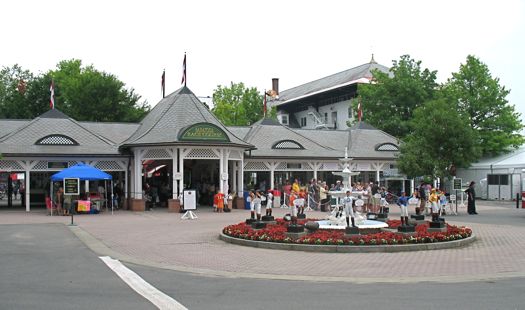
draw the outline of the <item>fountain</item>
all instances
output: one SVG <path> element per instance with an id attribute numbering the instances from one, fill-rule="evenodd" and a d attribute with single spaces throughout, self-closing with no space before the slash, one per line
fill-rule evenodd
<path id="1" fill-rule="evenodd" d="M 338 190 L 332 190 L 328 192 L 331 196 L 336 198 L 336 208 L 332 211 L 327 220 L 319 221 L 319 229 L 346 229 L 346 214 L 343 212 L 338 218 L 336 215 L 340 205 L 339 203 L 339 199 L 345 196 L 347 191 L 352 191 L 351 184 L 351 176 L 359 175 L 359 172 L 352 172 L 350 168 L 350 163 L 353 159 L 348 157 L 348 150 L 345 146 L 345 158 L 339 159 L 343 164 L 343 170 L 340 172 L 332 172 L 334 175 L 343 176 L 343 188 Z M 389 227 L 386 223 L 380 221 L 370 220 L 367 219 L 365 214 L 356 209 L 355 214 L 355 224 L 360 229 L 376 229 Z M 354 202 L 358 208 L 363 207 L 364 203 L 360 196 L 367 192 L 353 192 L 351 196 L 358 199 Z"/>

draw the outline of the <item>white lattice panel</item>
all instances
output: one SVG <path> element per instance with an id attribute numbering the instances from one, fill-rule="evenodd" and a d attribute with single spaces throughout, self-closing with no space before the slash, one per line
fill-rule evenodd
<path id="1" fill-rule="evenodd" d="M 102 170 L 108 171 L 115 170 L 119 171 L 120 170 L 125 170 L 115 161 L 100 161 L 95 164 L 95 166 L 96 168 Z"/>
<path id="2" fill-rule="evenodd" d="M 244 168 L 245 171 L 268 171 L 270 170 L 266 164 L 262 162 L 246 162 Z"/>
<path id="3" fill-rule="evenodd" d="M 71 167 L 77 164 L 79 162 L 75 161 L 68 161 L 68 167 Z"/>
<path id="4" fill-rule="evenodd" d="M 32 170 L 47 170 L 48 168 L 48 162 L 46 161 L 40 161 L 34 166 L 33 166 Z"/>
<path id="5" fill-rule="evenodd" d="M 277 165 L 276 170 L 286 170 L 287 168 L 287 163 L 285 162 L 281 162 Z"/>
<path id="6" fill-rule="evenodd" d="M 337 171 L 339 168 L 339 164 L 334 162 L 335 163 L 323 163 L 321 169 L 321 170 L 328 171 Z"/>
<path id="7" fill-rule="evenodd" d="M 22 166 L 17 161 L 11 160 L 0 160 L 0 170 L 6 171 L 19 170 L 24 170 Z"/>
<path id="8" fill-rule="evenodd" d="M 143 157 L 143 159 L 168 159 L 172 158 L 172 157 L 167 150 L 163 149 L 149 149 L 145 154 Z"/>
<path id="9" fill-rule="evenodd" d="M 217 159 L 219 158 L 213 150 L 209 149 L 192 149 L 185 157 L 185 158 L 204 159 L 211 159 L 209 158 Z"/>

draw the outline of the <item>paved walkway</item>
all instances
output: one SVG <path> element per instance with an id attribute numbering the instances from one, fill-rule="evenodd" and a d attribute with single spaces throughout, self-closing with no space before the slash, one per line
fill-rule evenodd
<path id="1" fill-rule="evenodd" d="M 525 277 L 525 211 L 508 202 L 478 202 L 478 216 L 466 216 L 466 209 L 460 209 L 460 216 L 446 216 L 448 223 L 471 227 L 478 240 L 465 248 L 428 251 L 389 253 L 316 253 L 262 249 L 241 246 L 225 243 L 218 239 L 218 234 L 224 226 L 242 221 L 249 216 L 249 211 L 241 210 L 219 214 L 207 210 L 198 210 L 198 220 L 180 220 L 181 214 L 168 213 L 165 209 L 143 212 L 118 211 L 114 214 L 84 215 L 75 216 L 76 227 L 71 228 L 87 245 L 99 253 L 129 262 L 163 268 L 220 276 L 324 281 L 373 282 L 415 282 L 424 281 L 455 282 L 485 280 L 513 277 Z M 43 211 L 24 212 L 1 210 L 0 215 L 0 224 L 39 223 L 57 222 L 67 224 L 71 221 L 69 217 L 46 216 Z M 322 218 L 327 214 L 311 211 L 309 218 Z M 275 208 L 275 215 L 282 216 L 286 210 Z M 397 207 L 393 206 L 391 218 L 397 218 Z"/>

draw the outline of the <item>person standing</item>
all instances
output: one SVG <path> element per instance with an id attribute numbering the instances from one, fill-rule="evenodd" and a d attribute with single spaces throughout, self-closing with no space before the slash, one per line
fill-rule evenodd
<path id="1" fill-rule="evenodd" d="M 468 209 L 468 214 L 473 215 L 479 214 L 476 212 L 475 201 L 475 189 L 474 191 L 475 182 L 473 181 L 471 181 L 469 186 L 465 191 L 466 194 L 467 192 L 468 204 L 467 211 Z"/>
<path id="2" fill-rule="evenodd" d="M 422 214 L 420 213 L 425 211 L 426 204 L 427 198 L 426 191 L 426 187 L 424 182 L 422 182 L 419 188 L 419 192 L 420 206 L 419 208 L 416 208 L 416 215 L 419 215 Z"/>
<path id="3" fill-rule="evenodd" d="M 405 192 L 402 192 L 400 197 L 398 199 L 397 204 L 400 208 L 400 212 L 401 226 L 408 226 L 409 224 L 408 211 L 408 197 L 407 197 Z"/>

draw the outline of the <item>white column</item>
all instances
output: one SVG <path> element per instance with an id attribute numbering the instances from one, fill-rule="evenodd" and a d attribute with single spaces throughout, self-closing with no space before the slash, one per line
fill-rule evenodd
<path id="1" fill-rule="evenodd" d="M 410 188 L 411 190 L 410 195 L 412 195 L 414 193 L 415 189 L 415 183 L 414 179 L 411 179 L 410 182 Z"/>
<path id="2" fill-rule="evenodd" d="M 380 181 L 380 172 L 379 168 L 377 168 L 376 173 L 376 180 L 378 183 L 379 185 Z"/>
<path id="3" fill-rule="evenodd" d="M 224 181 L 222 177 L 222 175 L 224 172 L 224 163 L 225 151 L 224 149 L 220 149 L 219 154 L 220 154 L 219 159 L 219 191 L 223 193 L 224 193 Z"/>
<path id="4" fill-rule="evenodd" d="M 133 162 L 134 167 L 135 177 L 133 191 L 132 196 L 136 199 L 143 199 L 142 195 L 143 179 L 142 172 L 143 168 L 142 163 L 142 157 L 141 152 L 138 148 L 134 153 L 135 153 L 134 164 Z"/>
<path id="5" fill-rule="evenodd" d="M 238 192 L 238 182 L 237 184 L 238 179 L 237 176 L 238 172 L 238 161 L 234 161 L 233 166 L 233 173 L 232 177 L 233 177 L 232 183 L 231 183 L 233 187 L 232 189 L 232 193 L 234 192 Z"/>
<path id="6" fill-rule="evenodd" d="M 91 196 L 89 194 L 89 180 L 86 180 L 85 183 L 85 189 L 86 197 L 87 197 Z"/>
<path id="7" fill-rule="evenodd" d="M 179 172 L 181 176 L 181 178 L 179 181 L 179 194 L 183 192 L 184 188 L 184 156 L 185 158 L 184 150 L 182 149 L 180 149 L 179 160 Z"/>
<path id="8" fill-rule="evenodd" d="M 177 191 L 177 179 L 176 181 L 175 176 L 177 173 L 177 169 L 178 157 L 177 148 L 173 148 L 172 151 L 172 187 L 171 185 L 172 193 L 172 199 L 176 199 L 178 198 Z"/>
<path id="9" fill-rule="evenodd" d="M 405 192 L 406 193 L 405 181 L 403 178 L 402 183 L 402 192 Z M 409 196 L 411 195 L 406 195 Z"/>
<path id="10" fill-rule="evenodd" d="M 244 161 L 242 158 L 240 162 L 239 177 L 239 191 L 243 191 L 244 189 Z"/>
<path id="11" fill-rule="evenodd" d="M 129 197 L 128 189 L 130 184 L 127 182 L 131 181 L 129 179 L 128 169 L 125 169 L 125 186 L 122 186 L 121 184 L 122 190 L 123 190 L 125 199 L 127 200 Z"/>
<path id="12" fill-rule="evenodd" d="M 25 170 L 25 194 L 23 194 L 27 197 L 25 199 L 26 207 L 26 211 L 29 212 L 30 210 L 30 190 L 31 192 L 30 185 L 30 170 Z"/>
<path id="13" fill-rule="evenodd" d="M 275 162 L 271 162 L 270 165 L 270 189 L 275 189 L 275 183 L 274 179 L 276 163 Z"/>
<path id="14" fill-rule="evenodd" d="M 314 164 L 313 162 L 314 169 L 313 173 L 313 177 L 317 182 L 318 176 L 317 178 L 318 168 L 318 164 L 316 161 Z"/>

